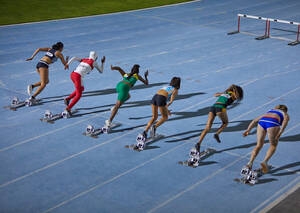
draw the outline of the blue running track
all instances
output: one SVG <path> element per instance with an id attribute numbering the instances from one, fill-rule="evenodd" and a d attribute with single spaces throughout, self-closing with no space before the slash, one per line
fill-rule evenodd
<path id="1" fill-rule="evenodd" d="M 77 64 L 73 63 L 67 72 L 59 61 L 50 66 L 50 83 L 41 94 L 42 105 L 20 108 L 15 112 L 1 107 L 0 134 L 0 212 L 62 212 L 66 213 L 89 212 L 231 212 L 259 212 L 300 183 L 300 125 L 299 121 L 300 85 L 300 45 L 291 47 L 286 40 L 272 39 L 257 41 L 254 36 L 245 33 L 227 36 L 227 32 L 236 30 L 237 12 L 300 22 L 300 2 L 296 0 L 254 0 L 250 1 L 232 0 L 204 0 L 164 7 L 98 16 L 25 24 L 0 27 L 0 106 L 7 106 L 13 97 L 26 98 L 26 85 L 40 80 L 35 68 L 41 53 L 31 62 L 25 61 L 36 48 L 49 46 L 58 41 L 63 41 L 65 45 L 64 55 L 84 57 L 93 49 L 101 56 L 105 55 L 107 59 L 103 75 L 93 72 L 85 78 L 85 94 L 75 107 L 80 110 L 74 118 L 57 120 L 53 125 L 39 121 L 46 109 L 59 113 L 64 109 L 63 98 L 74 90 L 70 74 Z M 232 181 L 239 176 L 240 170 L 248 161 L 256 142 L 255 132 L 246 138 L 241 135 L 251 120 L 280 103 L 288 105 L 291 119 L 275 154 L 270 162 L 275 168 L 271 174 L 263 176 L 260 183 L 252 187 Z M 202 146 L 217 149 L 217 153 L 204 160 L 198 168 L 183 167 L 176 162 L 187 159 L 189 150 L 197 140 L 206 123 L 208 108 L 215 100 L 213 93 L 225 90 L 232 82 L 244 87 L 245 99 L 228 110 L 230 124 L 221 136 L 222 144 L 216 143 L 212 136 L 221 123 L 217 118 Z M 181 93 L 171 107 L 173 114 L 168 122 L 158 129 L 158 134 L 164 134 L 164 138 L 152 144 L 144 152 L 135 152 L 123 147 L 132 144 L 152 115 L 150 100 L 157 90 L 174 76 L 182 77 Z M 110 70 L 110 64 L 117 65 L 128 71 L 134 63 L 140 64 L 143 71 L 149 69 L 150 86 L 143 86 L 139 82 L 131 92 L 131 98 L 120 110 L 116 118 L 122 125 L 109 134 L 101 135 L 98 139 L 82 136 L 88 123 L 100 127 L 109 116 L 111 108 L 116 100 L 115 86 L 122 79 L 119 74 Z M 279 25 L 271 24 L 271 35 L 296 40 L 296 26 Z M 264 22 L 242 19 L 242 30 L 257 35 L 264 34 Z M 258 167 L 270 145 L 266 144 L 255 162 L 254 167 Z"/>

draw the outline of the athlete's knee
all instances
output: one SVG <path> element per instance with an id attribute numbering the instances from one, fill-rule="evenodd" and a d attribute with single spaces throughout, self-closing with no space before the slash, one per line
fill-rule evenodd
<path id="1" fill-rule="evenodd" d="M 162 119 L 166 121 L 167 119 L 168 121 L 168 115 L 162 115 Z"/>
<path id="2" fill-rule="evenodd" d="M 223 121 L 222 124 L 222 126 L 227 127 L 228 125 L 228 121 Z"/>
<path id="3" fill-rule="evenodd" d="M 204 131 L 209 132 L 211 130 L 211 126 L 210 125 L 206 125 L 205 129 L 204 130 Z"/>
<path id="4" fill-rule="evenodd" d="M 157 114 L 155 115 L 153 115 L 152 118 L 153 121 L 157 120 L 158 116 Z"/>
<path id="5" fill-rule="evenodd" d="M 41 88 L 45 88 L 47 84 L 46 82 L 41 82 L 40 86 Z"/>
<path id="6" fill-rule="evenodd" d="M 262 149 L 263 145 L 259 145 L 261 144 L 257 145 L 256 144 L 255 150 L 260 151 Z"/>

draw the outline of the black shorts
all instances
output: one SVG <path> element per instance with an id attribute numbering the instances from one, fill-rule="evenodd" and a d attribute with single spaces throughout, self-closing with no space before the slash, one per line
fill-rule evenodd
<path id="1" fill-rule="evenodd" d="M 209 109 L 209 112 L 211 112 L 216 116 L 217 113 L 220 112 L 226 112 L 226 108 L 217 107 L 213 106 L 212 105 Z"/>
<path id="2" fill-rule="evenodd" d="M 152 104 L 156 106 L 166 106 L 167 102 L 167 98 L 165 96 L 157 94 L 155 94 L 152 99 L 151 104 Z"/>
<path id="3" fill-rule="evenodd" d="M 47 63 L 43 62 L 39 61 L 41 62 L 38 62 L 38 64 L 36 66 L 37 69 L 44 67 L 42 68 L 48 68 L 49 66 Z"/>

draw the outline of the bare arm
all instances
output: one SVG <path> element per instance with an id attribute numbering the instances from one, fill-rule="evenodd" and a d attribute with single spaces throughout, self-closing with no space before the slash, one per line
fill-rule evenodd
<path id="1" fill-rule="evenodd" d="M 243 134 L 244 137 L 248 136 L 248 135 L 253 127 L 256 125 L 257 125 L 257 124 L 259 121 L 264 115 L 263 115 L 261 116 L 260 116 L 256 118 L 253 120 L 252 121 L 249 125 L 247 129 Z"/>
<path id="2" fill-rule="evenodd" d="M 55 56 L 56 54 L 56 57 L 60 58 L 60 59 L 62 63 L 65 67 L 65 69 L 68 69 L 69 66 L 67 62 L 64 58 L 63 54 L 59 51 L 56 51 Z"/>
<path id="3" fill-rule="evenodd" d="M 223 93 L 215 93 L 214 96 L 217 97 L 221 96 Z"/>
<path id="4" fill-rule="evenodd" d="M 149 74 L 148 70 L 147 70 L 144 75 L 145 79 L 139 75 L 138 74 L 138 79 L 146 85 L 148 85 L 149 81 L 148 80 L 148 74 Z"/>
<path id="5" fill-rule="evenodd" d="M 105 56 L 103 56 L 103 58 L 101 60 L 101 64 L 100 68 L 97 62 L 95 62 L 94 66 L 98 71 L 99 73 L 103 73 L 105 60 Z"/>
<path id="6" fill-rule="evenodd" d="M 119 71 L 119 73 L 123 76 L 126 74 L 124 70 L 123 71 L 120 67 L 116 66 L 112 66 L 111 64 L 111 70 L 115 70 Z"/>
<path id="7" fill-rule="evenodd" d="M 29 61 L 33 59 L 37 54 L 37 53 L 41 51 L 46 52 L 50 50 L 52 48 L 40 48 L 36 49 L 32 56 L 29 58 L 25 60 L 28 61 Z"/>
<path id="8" fill-rule="evenodd" d="M 167 104 L 167 108 L 168 107 L 172 104 L 175 99 L 175 98 L 178 94 L 178 90 L 176 89 L 175 89 L 172 94 L 170 100 L 171 101 Z"/>
<path id="9" fill-rule="evenodd" d="M 286 113 L 284 117 L 284 120 L 281 128 L 277 136 L 276 137 L 277 142 L 284 131 L 289 121 L 289 119 L 290 119 L 288 114 Z"/>

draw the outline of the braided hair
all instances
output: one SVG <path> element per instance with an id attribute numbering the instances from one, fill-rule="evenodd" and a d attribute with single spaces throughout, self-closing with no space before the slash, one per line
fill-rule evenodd
<path id="1" fill-rule="evenodd" d="M 140 65 L 136 64 L 132 67 L 132 68 L 130 73 L 127 78 L 128 81 L 134 74 L 138 74 L 139 73 L 139 69 Z"/>

